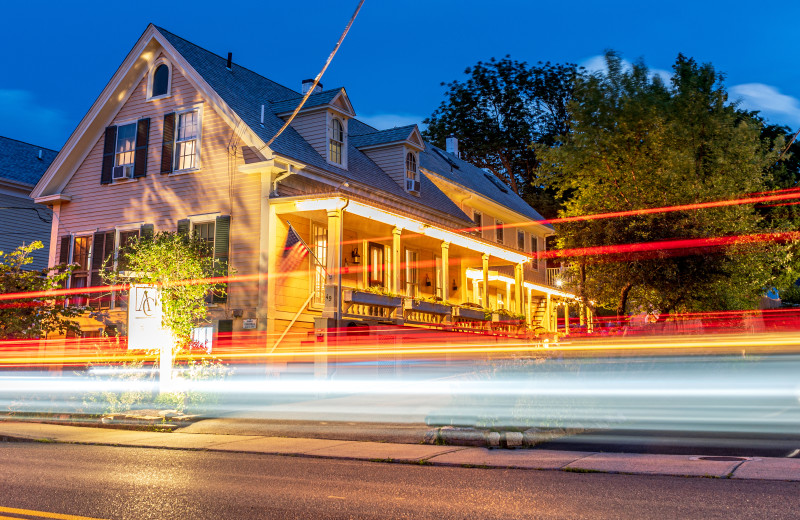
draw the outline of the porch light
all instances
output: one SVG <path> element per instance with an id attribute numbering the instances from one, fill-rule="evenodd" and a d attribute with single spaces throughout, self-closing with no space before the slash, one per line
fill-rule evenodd
<path id="1" fill-rule="evenodd" d="M 456 283 L 455 279 L 453 279 L 452 288 L 453 291 L 457 291 L 458 289 L 458 287 Z"/>
<path id="2" fill-rule="evenodd" d="M 561 279 L 557 279 L 556 282 L 556 286 L 560 288 L 561 286 L 562 288 L 563 283 Z"/>
<path id="3" fill-rule="evenodd" d="M 432 285 L 431 282 L 430 278 L 428 274 L 426 274 L 425 279 L 425 285 L 426 287 L 430 287 Z"/>
<path id="4" fill-rule="evenodd" d="M 360 261 L 361 257 L 358 251 L 357 247 L 354 247 L 351 253 L 352 261 L 353 265 L 360 265 Z"/>

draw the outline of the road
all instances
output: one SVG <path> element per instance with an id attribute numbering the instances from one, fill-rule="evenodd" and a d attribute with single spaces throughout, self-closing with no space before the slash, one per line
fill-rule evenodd
<path id="1" fill-rule="evenodd" d="M 704 518 L 796 518 L 800 502 L 799 483 L 697 478 L 689 478 L 427 466 L 244 454 L 33 443 L 0 443 L 0 515 L 12 508 L 36 512 L 38 518 L 56 518 L 56 513 L 106 519 L 145 519 L 382 518 Z"/>

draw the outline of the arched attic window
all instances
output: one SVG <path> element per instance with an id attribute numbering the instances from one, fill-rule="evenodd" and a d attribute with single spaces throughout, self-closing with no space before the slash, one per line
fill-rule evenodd
<path id="1" fill-rule="evenodd" d="M 343 158 L 344 130 L 342 122 L 337 118 L 332 118 L 330 127 L 329 150 L 329 160 L 333 163 L 341 165 Z"/>
<path id="2" fill-rule="evenodd" d="M 150 75 L 149 86 L 148 99 L 158 98 L 168 96 L 170 93 L 170 82 L 171 70 L 169 64 L 163 61 L 162 61 L 153 68 Z"/>
<path id="3" fill-rule="evenodd" d="M 416 155 L 412 152 L 407 152 L 405 161 L 406 169 L 406 191 L 419 192 L 419 183 L 417 175 L 417 162 Z"/>

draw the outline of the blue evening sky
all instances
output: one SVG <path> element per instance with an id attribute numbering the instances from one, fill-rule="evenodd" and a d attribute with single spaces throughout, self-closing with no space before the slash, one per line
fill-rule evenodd
<path id="1" fill-rule="evenodd" d="M 669 70 L 679 51 L 726 73 L 728 90 L 748 108 L 761 109 L 771 122 L 800 128 L 800 69 L 796 52 L 799 3 L 685 0 L 667 2 L 615 1 L 528 2 L 522 1 L 368 0 L 323 81 L 325 87 L 345 86 L 359 118 L 381 128 L 420 122 L 440 104 L 444 90 L 440 82 L 463 78 L 464 68 L 478 61 L 509 54 L 517 60 L 595 64 L 605 49 L 616 49 L 628 60 L 643 58 L 652 69 Z M 58 149 L 62 146 L 150 21 L 222 56 L 232 50 L 235 62 L 298 90 L 302 79 L 316 76 L 358 1 L 229 2 L 197 0 L 189 2 L 27 1 L 4 2 L 0 26 L 0 135 Z"/>

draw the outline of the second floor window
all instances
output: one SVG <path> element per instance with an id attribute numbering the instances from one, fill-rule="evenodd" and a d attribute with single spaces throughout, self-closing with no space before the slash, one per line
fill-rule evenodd
<path id="1" fill-rule="evenodd" d="M 531 235 L 531 252 L 532 260 L 531 264 L 533 269 L 539 269 L 539 261 L 538 256 L 539 248 L 538 237 Z"/>
<path id="2" fill-rule="evenodd" d="M 483 225 L 482 220 L 482 214 L 477 211 L 473 211 L 473 220 L 475 227 L 475 232 L 478 236 L 482 236 L 482 229 Z"/>
<path id="3" fill-rule="evenodd" d="M 496 220 L 496 239 L 498 243 L 503 244 L 504 242 L 504 224 L 501 220 Z"/>
<path id="4" fill-rule="evenodd" d="M 525 247 L 525 233 L 522 231 L 518 231 L 517 236 L 518 242 L 517 246 L 520 251 L 524 251 Z"/>
<path id="5" fill-rule="evenodd" d="M 198 111 L 194 110 L 192 111 L 178 114 L 176 130 L 175 151 L 175 170 L 183 170 L 196 168 L 197 144 L 199 124 L 198 117 Z"/>
<path id="6" fill-rule="evenodd" d="M 215 221 L 199 223 L 194 224 L 194 233 L 198 239 L 202 241 L 206 246 L 206 256 L 209 257 L 213 256 L 214 249 L 215 229 Z"/>
<path id="7" fill-rule="evenodd" d="M 132 169 L 135 158 L 135 147 L 137 126 L 135 122 L 127 125 L 118 126 L 117 131 L 117 135 L 115 151 L 115 166 L 128 166 Z"/>
<path id="8" fill-rule="evenodd" d="M 329 156 L 331 162 L 337 164 L 341 165 L 343 161 L 344 129 L 341 120 L 332 117 L 331 121 L 329 145 Z"/>

